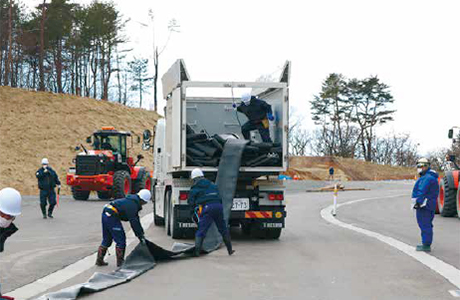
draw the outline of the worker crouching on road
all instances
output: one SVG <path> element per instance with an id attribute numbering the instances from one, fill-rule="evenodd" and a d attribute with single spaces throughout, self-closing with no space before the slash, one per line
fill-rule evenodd
<path id="1" fill-rule="evenodd" d="M 228 254 L 231 255 L 234 253 L 231 242 L 230 233 L 224 219 L 223 211 L 222 200 L 219 194 L 218 187 L 212 182 L 206 179 L 202 171 L 197 168 L 192 171 L 191 178 L 194 182 L 189 194 L 188 203 L 193 212 L 198 218 L 198 227 L 195 238 L 195 250 L 194 255 L 199 257 L 206 234 L 213 222 L 215 223 L 220 233 L 227 248 Z"/>
<path id="2" fill-rule="evenodd" d="M 150 202 L 151 196 L 150 190 L 143 189 L 136 194 L 132 195 L 127 195 L 126 198 L 115 200 L 104 206 L 102 214 L 102 222 L 103 240 L 98 250 L 96 264 L 98 266 L 105 266 L 109 264 L 103 260 L 114 239 L 116 244 L 116 250 L 117 266 L 119 267 L 123 264 L 126 246 L 126 236 L 121 221 L 129 221 L 134 233 L 141 243 L 145 243 L 144 231 L 140 222 L 139 213 L 142 209 L 142 206 Z"/>
<path id="3" fill-rule="evenodd" d="M 4 246 L 6 239 L 18 231 L 18 229 L 13 222 L 17 216 L 21 215 L 21 203 L 22 199 L 20 193 L 16 190 L 12 188 L 5 188 L 0 191 L 0 252 L 4 252 Z M 2 298 L 1 291 L 1 283 L 0 285 L 0 299 L 14 299 L 9 297 L 3 296 Z"/>
<path id="4" fill-rule="evenodd" d="M 416 211 L 416 217 L 419 228 L 420 226 L 422 243 L 421 245 L 417 245 L 416 250 L 421 251 L 430 252 L 433 239 L 433 221 L 435 213 L 437 197 L 439 193 L 438 174 L 434 171 L 430 169 L 430 163 L 425 157 L 417 161 L 417 171 L 421 177 L 416 182 L 412 194 L 412 203 L 413 207 Z"/>
<path id="5" fill-rule="evenodd" d="M 244 124 L 241 129 L 243 135 L 246 140 L 250 140 L 250 131 L 254 130 L 258 130 L 262 138 L 263 142 L 271 143 L 272 141 L 270 137 L 269 128 L 269 120 L 273 122 L 274 118 L 271 106 L 266 102 L 251 95 L 249 93 L 242 95 L 242 102 L 237 108 L 236 104 L 233 104 L 233 107 L 237 109 L 238 112 L 245 114 L 249 121 Z"/>
<path id="6" fill-rule="evenodd" d="M 42 167 L 36 172 L 36 176 L 38 180 L 38 186 L 40 190 L 40 205 L 43 217 L 45 219 L 48 217 L 53 219 L 53 211 L 56 204 L 56 195 L 55 191 L 56 185 L 60 189 L 61 184 L 59 180 L 58 176 L 54 170 L 49 166 L 49 162 L 47 158 L 43 158 L 41 164 L 42 162 Z M 48 214 L 46 213 L 47 201 L 49 202 Z"/>

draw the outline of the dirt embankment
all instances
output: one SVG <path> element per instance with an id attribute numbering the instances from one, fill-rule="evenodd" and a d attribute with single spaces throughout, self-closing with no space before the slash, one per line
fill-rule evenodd
<path id="1" fill-rule="evenodd" d="M 40 166 L 41 159 L 46 156 L 50 162 L 50 166 L 56 170 L 62 183 L 63 192 L 70 195 L 70 189 L 65 185 L 66 173 L 76 155 L 75 147 L 81 143 L 86 147 L 85 138 L 103 126 L 113 126 L 118 130 L 130 131 L 135 134 L 142 136 L 143 130 L 148 129 L 152 130 L 159 116 L 154 112 L 141 109 L 130 108 L 114 103 L 67 95 L 42 92 L 34 92 L 6 87 L 0 87 L 0 188 L 10 186 L 15 188 L 25 195 L 33 195 L 38 193 L 37 182 L 35 172 Z M 134 146 L 130 151 L 130 155 L 135 157 L 141 152 L 145 158 L 140 164 L 146 166 L 151 170 L 153 161 L 152 152 L 141 151 L 141 144 L 136 144 L 137 138 L 133 137 Z"/>
<path id="2" fill-rule="evenodd" d="M 342 181 L 359 180 L 390 180 L 413 179 L 416 174 L 415 168 L 395 167 L 375 164 L 359 160 L 334 157 L 290 157 L 290 167 L 286 174 L 292 177 L 296 175 L 302 180 L 327 180 L 329 177 L 329 168 L 334 167 L 334 178 Z"/>

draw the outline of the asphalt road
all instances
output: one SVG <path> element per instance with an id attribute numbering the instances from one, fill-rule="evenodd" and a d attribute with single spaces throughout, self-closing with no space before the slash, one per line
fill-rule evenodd
<path id="1" fill-rule="evenodd" d="M 332 203 L 332 193 L 304 193 L 305 188 L 322 183 L 289 183 L 288 218 L 280 240 L 273 241 L 248 239 L 237 230 L 231 231 L 236 251 L 234 256 L 228 257 L 224 248 L 198 259 L 193 258 L 158 264 L 156 268 L 127 284 L 87 297 L 91 299 L 150 299 L 154 297 L 161 299 L 319 299 L 323 300 L 330 299 L 454 299 L 448 291 L 458 289 L 441 276 L 411 257 L 392 247 L 377 240 L 329 223 L 322 218 L 320 212 Z M 17 223 L 21 230 L 7 242 L 7 250 L 0 255 L 0 277 L 2 281 L 4 292 L 28 283 L 63 267 L 95 251 L 100 240 L 100 212 L 103 202 L 89 202 L 63 201 L 54 220 L 41 220 L 37 201 L 27 200 L 23 214 Z M 415 246 L 419 241 L 419 233 L 413 213 L 409 207 L 412 182 L 355 182 L 347 185 L 371 188 L 371 191 L 345 192 L 339 194 L 339 203 L 368 197 L 373 199 L 339 208 L 337 217 L 340 221 L 383 234 Z M 435 239 L 431 255 L 459 269 L 460 265 L 460 219 L 435 217 Z M 51 289 L 51 291 L 86 281 L 95 271 L 111 271 L 114 267 L 113 255 L 108 261 L 112 264 L 107 268 L 93 268 Z M 173 242 L 165 233 L 163 228 L 152 226 L 147 231 L 147 238 L 168 248 Z M 394 198 L 384 198 L 392 195 L 400 195 Z"/>

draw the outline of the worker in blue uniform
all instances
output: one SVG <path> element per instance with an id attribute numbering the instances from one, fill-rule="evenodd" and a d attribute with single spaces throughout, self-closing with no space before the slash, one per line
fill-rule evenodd
<path id="1" fill-rule="evenodd" d="M 418 225 L 421 231 L 422 244 L 416 246 L 416 250 L 419 251 L 430 252 L 433 239 L 433 221 L 435 213 L 437 197 L 439 193 L 438 174 L 430 168 L 430 162 L 425 158 L 420 158 L 417 163 L 417 171 L 421 177 L 416 182 L 412 192 L 412 205 L 416 212 L 416 217 Z"/>
<path id="2" fill-rule="evenodd" d="M 188 203 L 193 213 L 198 218 L 198 228 L 195 237 L 195 248 L 194 255 L 199 257 L 206 234 L 213 222 L 215 223 L 219 232 L 222 236 L 229 255 L 231 255 L 235 252 L 232 248 L 230 233 L 224 219 L 222 200 L 217 185 L 205 178 L 203 172 L 197 168 L 191 172 L 191 178 L 194 182 L 189 194 Z"/>
<path id="3" fill-rule="evenodd" d="M 135 235 L 139 239 L 141 243 L 145 243 L 144 231 L 140 222 L 139 213 L 142 209 L 142 206 L 146 204 L 150 201 L 151 197 L 150 191 L 146 189 L 142 189 L 137 194 L 129 195 L 121 199 L 115 200 L 104 206 L 102 214 L 102 222 L 103 240 L 98 250 L 96 264 L 98 266 L 105 266 L 109 264 L 103 260 L 114 239 L 116 244 L 116 250 L 117 266 L 119 267 L 123 264 L 126 246 L 126 236 L 121 221 L 129 221 Z"/>
<path id="4" fill-rule="evenodd" d="M 258 130 L 261 136 L 263 142 L 271 143 L 272 141 L 270 137 L 269 128 L 269 121 L 274 121 L 274 118 L 271 106 L 265 101 L 257 98 L 247 93 L 242 96 L 242 102 L 238 107 L 234 102 L 233 107 L 239 112 L 245 114 L 248 120 L 241 128 L 243 136 L 246 140 L 250 140 L 250 131 L 254 130 Z"/>
<path id="5" fill-rule="evenodd" d="M 60 190 L 61 183 L 56 172 L 49 166 L 49 162 L 47 158 L 43 158 L 41 164 L 42 162 L 42 167 L 36 172 L 36 176 L 38 180 L 38 186 L 40 190 L 40 205 L 42 213 L 44 219 L 47 219 L 47 215 L 49 218 L 53 218 L 53 211 L 56 204 L 56 195 L 55 191 L 56 185 Z M 49 203 L 48 212 L 46 212 L 47 202 Z"/>

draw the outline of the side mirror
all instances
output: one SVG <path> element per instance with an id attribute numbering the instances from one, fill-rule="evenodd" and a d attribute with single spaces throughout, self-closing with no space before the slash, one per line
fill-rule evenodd
<path id="1" fill-rule="evenodd" d="M 86 138 L 86 143 L 92 143 L 92 139 L 91 136 L 90 136 Z"/>
<path id="2" fill-rule="evenodd" d="M 453 129 L 450 129 L 448 133 L 448 138 L 451 139 L 453 138 Z"/>
<path id="3" fill-rule="evenodd" d="M 456 156 L 454 155 L 449 155 L 449 159 L 448 157 L 449 161 L 454 162 L 455 162 L 456 158 Z"/>
<path id="4" fill-rule="evenodd" d="M 144 130 L 143 134 L 143 138 L 144 142 L 145 142 L 149 143 L 151 138 L 152 134 L 150 130 L 146 129 L 147 130 Z"/>

